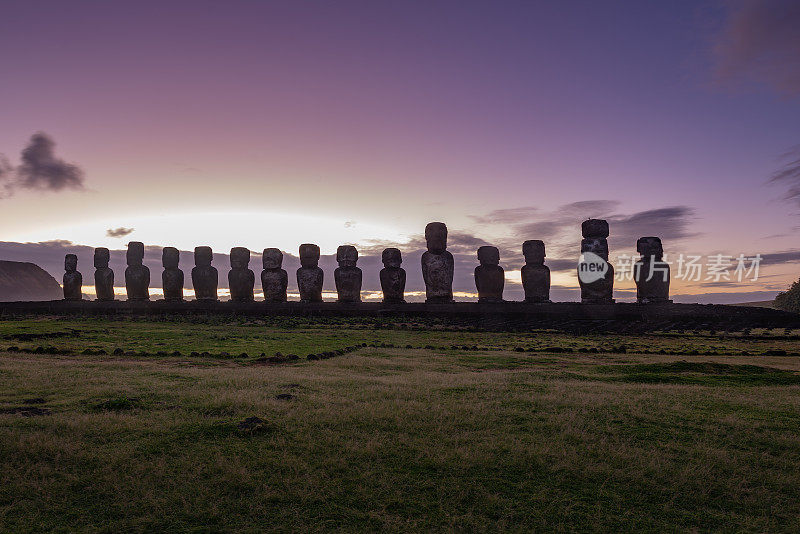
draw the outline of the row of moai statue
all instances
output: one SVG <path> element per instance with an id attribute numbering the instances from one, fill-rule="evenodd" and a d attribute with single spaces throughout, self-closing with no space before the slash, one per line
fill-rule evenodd
<path id="1" fill-rule="evenodd" d="M 426 303 L 453 303 L 454 258 L 447 249 L 447 226 L 440 221 L 426 225 L 425 234 L 427 249 L 420 260 L 426 289 Z M 637 251 L 642 255 L 634 267 L 638 273 L 652 273 L 654 268 L 666 270 L 666 280 L 659 277 L 636 276 L 638 301 L 642 303 L 668 302 L 669 286 L 669 266 L 664 262 L 660 238 L 644 237 L 637 241 Z M 542 240 L 524 241 L 522 248 L 526 263 L 520 271 L 526 302 L 535 303 L 550 302 L 550 271 L 545 263 L 545 246 Z M 477 252 L 479 264 L 473 272 L 480 302 L 502 302 L 505 274 L 500 264 L 499 250 L 492 246 L 481 246 Z M 362 271 L 357 267 L 358 251 L 352 245 L 339 246 L 336 257 L 339 267 L 333 272 L 339 302 L 354 303 L 361 301 Z M 300 298 L 304 302 L 321 302 L 324 273 L 319 266 L 320 248 L 313 244 L 304 244 L 299 247 L 300 267 L 296 274 Z M 287 302 L 288 274 L 282 267 L 283 253 L 274 247 L 263 250 L 261 279 L 265 302 Z M 128 244 L 125 282 L 128 301 L 149 301 L 150 271 L 143 263 L 144 245 L 140 241 Z M 255 273 L 249 268 L 250 252 L 247 248 L 235 247 L 230 252 L 231 269 L 228 275 L 231 300 L 245 302 L 254 301 Z M 387 247 L 382 254 L 383 269 L 379 273 L 385 303 L 404 303 L 406 274 L 403 268 L 401 250 Z M 190 271 L 196 300 L 217 301 L 218 271 L 212 265 L 213 256 L 211 247 L 201 246 L 194 250 L 195 267 Z M 162 253 L 162 285 L 165 301 L 183 301 L 184 274 L 179 268 L 179 250 L 166 246 Z M 583 223 L 581 253 L 592 252 L 608 263 L 608 222 L 591 218 Z M 99 301 L 114 300 L 114 272 L 108 267 L 110 256 L 108 248 L 96 248 L 94 256 L 96 294 Z M 603 278 L 586 283 L 580 279 L 582 303 L 613 303 L 614 269 L 609 263 Z M 64 294 L 65 300 L 81 300 L 82 275 L 77 271 L 77 258 L 73 253 L 65 256 Z"/>

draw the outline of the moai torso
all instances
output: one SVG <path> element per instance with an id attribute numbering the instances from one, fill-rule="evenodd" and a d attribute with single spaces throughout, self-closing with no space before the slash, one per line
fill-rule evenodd
<path id="1" fill-rule="evenodd" d="M 504 285 L 504 272 L 503 268 L 499 266 L 499 250 L 495 247 L 487 246 L 483 246 L 478 249 L 478 258 L 481 264 L 475 268 L 474 275 L 478 296 L 480 302 L 502 302 L 502 298 Z"/>
<path id="2" fill-rule="evenodd" d="M 387 303 L 400 303 L 405 302 L 404 297 L 404 290 L 406 282 L 406 271 L 400 267 L 402 260 L 401 250 L 394 248 L 386 248 L 382 254 L 382 260 L 384 267 L 380 272 L 380 279 L 383 296 L 383 301 Z"/>
<path id="3" fill-rule="evenodd" d="M 96 270 L 94 275 L 96 296 L 98 301 L 114 301 L 114 275 L 113 270 L 108 267 L 110 258 L 110 251 L 106 248 L 96 248 L 94 252 L 94 265 Z"/>
<path id="4" fill-rule="evenodd" d="M 423 277 L 426 287 L 426 297 L 428 302 L 453 302 L 452 288 L 454 272 L 454 260 L 452 254 L 446 250 L 447 230 L 445 223 L 433 222 L 426 225 L 425 234 L 428 250 L 422 255 L 421 262 Z"/>
<path id="5" fill-rule="evenodd" d="M 320 255 L 320 250 L 318 246 L 313 244 L 304 244 L 300 246 L 299 251 L 301 266 L 296 273 L 301 302 L 322 302 L 322 292 L 324 277 L 322 269 L 318 267 L 318 263 Z"/>
<path id="6" fill-rule="evenodd" d="M 671 302 L 669 298 L 670 268 L 669 264 L 663 261 L 663 249 L 659 237 L 641 237 L 637 242 L 637 251 L 641 256 L 634 265 L 634 278 L 637 288 L 637 301 L 642 304 Z"/>
<path id="7" fill-rule="evenodd" d="M 262 257 L 263 265 L 263 270 L 261 274 L 262 287 L 265 301 L 272 302 L 286 302 L 287 298 L 288 276 L 286 271 L 281 268 L 283 256 L 281 251 L 275 248 L 264 249 Z"/>
<path id="8" fill-rule="evenodd" d="M 231 270 L 229 271 L 228 278 L 231 297 L 232 301 L 249 302 L 254 300 L 254 287 L 255 279 L 253 271 L 248 268 L 250 257 L 250 252 L 247 248 L 241 247 L 236 247 L 231 249 L 230 256 Z"/>
<path id="9" fill-rule="evenodd" d="M 195 259 L 195 266 L 191 272 L 192 281 L 196 299 L 206 301 L 214 301 L 218 300 L 217 292 L 218 284 L 218 272 L 216 268 L 211 265 L 213 257 L 212 248 L 205 246 L 195 247 L 194 255 Z"/>
<path id="10" fill-rule="evenodd" d="M 550 280 L 550 268 L 544 265 L 545 255 L 545 248 L 544 243 L 540 240 L 531 240 L 523 242 L 523 254 L 527 263 L 521 269 L 521 279 L 525 294 L 525 301 L 533 303 L 545 302 L 549 302 Z"/>
<path id="11" fill-rule="evenodd" d="M 604 220 L 590 219 L 582 223 L 582 231 L 584 238 L 581 243 L 581 250 L 582 258 L 587 258 L 586 262 L 581 262 L 578 270 L 579 282 L 581 289 L 581 300 L 585 303 L 614 303 L 613 292 L 614 270 L 612 265 L 608 261 L 608 249 L 607 238 L 609 234 L 608 223 Z M 604 269 L 588 269 L 593 265 L 601 267 L 600 263 Z"/>
<path id="12" fill-rule="evenodd" d="M 164 268 L 162 275 L 162 284 L 164 295 L 164 300 L 172 302 L 178 302 L 183 300 L 184 272 L 178 268 L 179 262 L 179 251 L 173 247 L 165 247 L 162 251 L 162 264 Z"/>
<path id="13" fill-rule="evenodd" d="M 73 254 L 67 254 L 65 257 L 65 273 L 63 277 L 63 288 L 64 300 L 68 300 L 73 301 L 78 300 L 82 300 L 82 277 L 81 273 L 77 271 L 77 256 Z"/>
<path id="14" fill-rule="evenodd" d="M 361 298 L 360 294 L 362 283 L 362 270 L 356 266 L 358 257 L 356 247 L 346 245 L 338 247 L 337 252 L 337 261 L 339 265 L 334 272 L 335 283 L 339 302 L 360 302 Z"/>
<path id="15" fill-rule="evenodd" d="M 139 242 L 129 242 L 126 256 L 128 266 L 125 271 L 126 289 L 128 300 L 135 301 L 144 301 L 149 300 L 149 291 L 150 275 L 149 268 L 143 265 L 144 247 L 143 243 Z"/>

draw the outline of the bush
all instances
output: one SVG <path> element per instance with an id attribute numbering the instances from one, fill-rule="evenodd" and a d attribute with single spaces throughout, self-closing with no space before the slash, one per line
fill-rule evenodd
<path id="1" fill-rule="evenodd" d="M 774 301 L 774 307 L 781 310 L 800 313 L 800 279 L 792 284 L 788 291 L 780 293 L 777 295 Z"/>

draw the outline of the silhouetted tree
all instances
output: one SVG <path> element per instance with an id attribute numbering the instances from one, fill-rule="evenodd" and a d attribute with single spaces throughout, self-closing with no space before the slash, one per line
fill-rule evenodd
<path id="1" fill-rule="evenodd" d="M 798 281 L 794 282 L 788 291 L 780 293 L 777 295 L 774 301 L 774 307 L 781 310 L 800 313 L 800 278 Z"/>

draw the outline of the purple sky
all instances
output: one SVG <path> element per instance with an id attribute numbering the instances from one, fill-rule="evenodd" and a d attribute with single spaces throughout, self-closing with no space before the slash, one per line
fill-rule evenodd
<path id="1" fill-rule="evenodd" d="M 763 268 L 759 282 L 716 286 L 675 283 L 675 293 L 774 293 L 798 277 L 797 204 L 780 198 L 800 182 L 798 172 L 771 186 L 766 183 L 787 162 L 780 158 L 800 141 L 800 7 L 793 1 L 699 2 L 621 2 L 346 2 L 10 2 L 3 5 L 0 39 L 0 155 L 0 192 L 0 259 L 21 259 L 26 251 L 15 243 L 67 240 L 79 245 L 121 248 L 132 238 L 153 246 L 210 244 L 221 252 L 240 244 L 255 250 L 274 245 L 294 254 L 301 242 L 317 242 L 330 254 L 337 244 L 354 243 L 364 250 L 395 242 L 412 254 L 426 221 L 445 220 L 467 257 L 473 244 L 483 241 L 501 246 L 505 268 L 518 270 L 522 240 L 544 238 L 552 261 L 577 258 L 580 221 L 592 215 L 611 219 L 612 253 L 632 253 L 638 235 L 661 235 L 668 254 L 786 254 Z M 558 284 L 577 288 L 577 277 L 565 270 Z M 30 142 L 36 131 L 55 141 L 54 156 L 44 141 Z M 107 229 L 134 228 L 128 235 L 108 237 Z M 468 288 L 472 270 L 466 264 L 459 275 Z M 84 276 L 92 270 L 81 258 Z"/>

